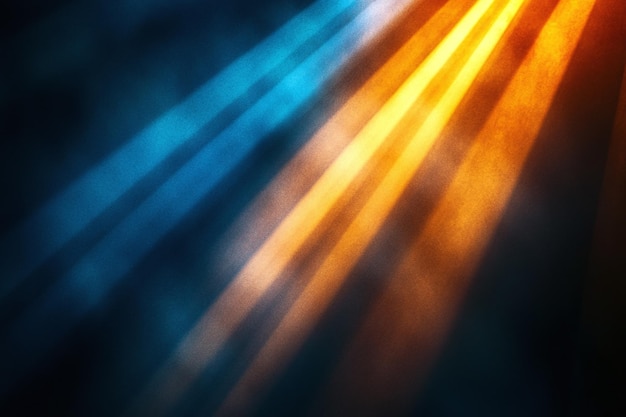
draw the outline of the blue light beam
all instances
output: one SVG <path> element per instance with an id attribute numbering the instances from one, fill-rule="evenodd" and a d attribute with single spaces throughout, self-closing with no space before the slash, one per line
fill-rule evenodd
<path id="1" fill-rule="evenodd" d="M 0 299 L 4 298 L 18 285 L 85 228 L 141 179 L 147 175 L 170 155 L 258 82 L 275 70 L 296 51 L 317 34 L 319 30 L 356 4 L 357 0 L 319 0 L 291 20 L 273 34 L 212 78 L 185 100 L 165 113 L 132 138 L 129 142 L 76 180 L 62 192 L 37 211 L 19 227 L 4 237 L 0 246 L 3 253 L 10 253 L 16 242 L 26 242 L 28 253 L 24 258 L 15 256 L 6 257 L 2 266 L 4 276 L 0 283 Z"/>
<path id="2" fill-rule="evenodd" d="M 201 201 L 206 198 L 253 152 L 260 142 L 279 126 L 294 116 L 316 97 L 325 83 L 377 34 L 371 23 L 375 21 L 378 29 L 388 25 L 410 1 L 377 0 L 372 2 L 348 24 L 305 60 L 276 86 L 205 146 L 187 163 L 111 231 L 62 277 L 40 303 L 31 307 L 17 320 L 13 321 L 4 343 L 14 354 L 11 367 L 20 374 L 28 373 L 28 369 L 36 365 L 41 356 L 52 350 L 80 321 L 83 317 L 102 302 L 114 286 L 170 231 Z"/>

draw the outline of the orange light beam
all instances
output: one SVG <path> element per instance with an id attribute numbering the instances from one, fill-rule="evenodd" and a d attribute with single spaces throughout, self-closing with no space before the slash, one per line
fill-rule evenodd
<path id="1" fill-rule="evenodd" d="M 407 112 L 495 0 L 479 0 L 444 39 L 356 136 L 253 256 L 194 327 L 156 378 L 154 384 L 162 388 L 156 390 L 164 395 L 174 395 L 196 378 L 199 373 L 209 363 L 286 267 L 295 254 L 311 236 L 316 228 L 396 125 Z"/>
<path id="2" fill-rule="evenodd" d="M 179 345 L 174 353 L 159 370 L 132 407 L 130 413 L 147 397 L 158 397 L 161 404 L 172 404 L 212 360 L 235 330 L 282 272 L 297 251 L 311 235 L 324 216 L 348 186 L 395 125 L 408 110 L 452 54 L 494 0 L 480 0 L 433 51 L 357 135 L 330 167 L 291 211 L 284 220 L 257 251 Z M 434 17 L 443 17 L 460 6 L 453 1 L 443 7 Z M 416 34 L 427 36 L 423 29 L 435 30 L 439 25 L 432 17 Z M 376 81 L 384 80 L 381 70 L 389 71 L 394 68 L 387 65 L 377 72 Z M 361 95 L 366 88 L 379 88 L 369 81 L 356 93 Z M 344 106 L 341 111 L 346 115 L 354 110 Z M 358 102 L 351 99 L 348 103 L 352 106 Z M 155 413 L 165 406 L 155 406 Z M 409 53 L 409 48 L 403 48 L 404 53 Z M 320 207 L 320 203 L 326 201 L 325 207 Z"/>
<path id="3" fill-rule="evenodd" d="M 299 202 L 241 271 L 203 318 L 201 328 L 216 322 L 228 322 L 227 328 L 232 330 L 239 324 L 269 287 L 285 268 L 297 251 L 313 233 L 315 229 L 393 129 L 456 49 L 494 0 L 480 0 L 466 16 L 433 52 L 360 132 Z M 224 338 L 230 335 L 230 330 L 222 334 L 211 333 L 211 341 L 205 341 L 217 348 L 222 345 Z M 203 356 L 214 350 L 202 345 Z"/>
<path id="4" fill-rule="evenodd" d="M 367 122 L 406 79 L 406 75 L 415 71 L 416 62 L 420 62 L 439 42 L 442 33 L 447 33 L 469 8 L 468 0 L 454 0 L 446 3 L 385 62 L 346 102 L 316 133 L 267 187 L 259 195 L 240 217 L 223 244 L 225 258 L 222 263 L 231 268 L 253 253 L 271 233 L 295 205 L 300 197 L 306 193 L 341 151 L 357 134 Z"/>
<path id="5" fill-rule="evenodd" d="M 437 104 L 361 210 L 350 224 L 342 236 L 278 326 L 239 382 L 225 401 L 221 411 L 227 414 L 249 401 L 248 396 L 280 369 L 280 365 L 295 353 L 341 286 L 346 276 L 369 244 L 418 169 L 426 155 L 440 134 L 493 50 L 526 0 L 511 0 L 504 8 Z"/>
<path id="6" fill-rule="evenodd" d="M 589 16 L 595 0 L 571 0 L 559 2 L 473 144 L 444 195 L 429 218 L 423 231 L 408 250 L 387 288 L 371 311 L 346 353 L 333 380 L 333 386 L 345 387 L 345 381 L 366 380 L 367 392 L 350 393 L 350 398 L 366 398 L 370 405 L 377 401 L 382 408 L 386 397 L 397 395 L 400 375 L 406 375 L 406 358 L 419 357 L 421 369 L 432 362 L 443 342 L 471 276 L 479 263 L 508 202 L 527 157 L 534 143 Z M 363 350 L 368 352 L 367 363 L 359 362 L 358 358 Z M 385 343 L 371 344 L 373 336 L 384 337 Z M 373 367 L 373 363 L 385 363 L 385 367 Z"/>

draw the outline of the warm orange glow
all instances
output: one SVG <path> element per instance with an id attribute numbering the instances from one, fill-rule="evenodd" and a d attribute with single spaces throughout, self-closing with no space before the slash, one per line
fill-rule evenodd
<path id="1" fill-rule="evenodd" d="M 316 229 L 389 136 L 401 120 L 420 98 L 426 89 L 496 0 L 479 0 L 400 86 L 399 74 L 407 71 L 406 64 L 427 53 L 427 48 L 465 7 L 465 1 L 457 0 L 445 5 L 393 55 L 391 59 L 376 72 L 316 134 L 297 158 L 288 166 L 255 206 L 267 205 L 267 194 L 274 193 L 286 196 L 286 200 L 272 203 L 259 218 L 267 225 L 276 223 L 268 220 L 268 214 L 277 212 L 276 204 L 284 210 L 293 203 L 289 199 L 300 194 L 307 181 L 294 181 L 302 172 L 302 161 L 324 164 L 346 143 L 345 148 L 297 203 L 270 235 L 183 341 L 172 358 L 164 366 L 148 388 L 149 393 L 146 397 L 159 398 L 159 404 L 152 404 L 150 410 L 165 409 L 175 401 L 219 351 L 239 325 L 248 315 L 261 298 L 281 275 L 305 242 L 322 236 L 315 236 Z M 380 105 L 381 97 L 388 97 L 387 101 Z M 254 233 L 263 236 L 262 227 Z M 253 215 L 259 215 L 258 211 L 252 211 Z"/>
<path id="2" fill-rule="evenodd" d="M 246 403 L 248 394 L 254 392 L 280 369 L 280 364 L 288 360 L 297 350 L 341 286 L 346 276 L 374 237 L 402 193 L 409 183 L 433 144 L 438 137 L 484 64 L 525 1 L 513 0 L 506 4 L 473 51 L 464 51 L 469 57 L 447 88 L 442 96 L 406 147 L 384 176 L 382 181 L 335 245 L 260 352 L 226 402 L 224 410 L 228 413 L 231 407 L 240 407 Z M 459 24 L 464 29 L 454 30 L 442 45 L 442 56 L 449 57 L 454 51 L 446 48 L 457 47 L 464 39 L 458 35 L 468 36 L 472 27 L 463 25 L 474 25 L 488 8 L 478 3 Z M 445 62 L 431 60 L 427 62 L 439 71 Z M 425 72 L 431 78 L 437 74 Z M 317 203 L 325 207 L 324 202 Z"/>
<path id="3" fill-rule="evenodd" d="M 353 398 L 360 394 L 369 405 L 395 394 L 389 392 L 404 383 L 397 380 L 407 365 L 407 358 L 419 358 L 422 368 L 432 361 L 442 343 L 472 274 L 477 266 L 510 197 L 528 154 L 537 136 L 593 6 L 595 0 L 561 1 L 541 32 L 463 161 L 445 194 L 432 213 L 422 232 L 407 252 L 391 282 L 368 317 L 341 364 L 334 383 L 344 387 L 341 392 Z M 355 395 L 342 382 L 367 380 L 367 391 Z M 357 360 L 365 350 L 368 361 Z M 383 338 L 385 343 L 370 343 L 375 338 Z"/>
<path id="4" fill-rule="evenodd" d="M 316 133 L 245 212 L 240 218 L 226 244 L 232 263 L 237 263 L 240 258 L 248 255 L 264 241 L 293 208 L 301 197 L 307 192 L 341 152 L 359 133 L 381 108 L 384 103 L 398 90 L 406 79 L 438 44 L 442 33 L 447 33 L 468 9 L 467 0 L 454 0 L 447 3 L 402 45 L 382 67 L 376 71 Z"/>

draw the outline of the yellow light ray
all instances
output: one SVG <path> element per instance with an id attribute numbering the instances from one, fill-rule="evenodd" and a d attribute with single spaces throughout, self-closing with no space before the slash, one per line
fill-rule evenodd
<path id="1" fill-rule="evenodd" d="M 385 399 L 396 396 L 398 388 L 409 381 L 402 380 L 407 366 L 419 366 L 424 371 L 435 357 L 446 335 L 471 276 L 479 263 L 507 204 L 529 152 L 538 134 L 594 4 L 595 0 L 560 1 L 545 25 L 472 146 L 445 194 L 429 218 L 423 231 L 411 246 L 386 290 L 370 313 L 342 361 L 333 380 L 333 387 L 342 387 L 342 396 L 362 399 L 367 405 L 357 404 L 352 407 L 383 406 Z M 362 385 L 347 393 L 345 381 L 357 381 Z M 354 358 L 361 357 L 367 351 L 367 363 Z M 421 363 L 407 363 L 407 358 L 417 358 Z M 385 343 L 371 343 L 374 338 L 383 338 Z M 385 363 L 384 367 L 374 367 L 379 363 Z"/>
<path id="2" fill-rule="evenodd" d="M 226 268 L 239 264 L 241 259 L 254 252 L 271 233 L 312 185 L 331 164 L 333 160 L 403 83 L 407 77 L 439 42 L 442 33 L 447 33 L 469 8 L 468 0 L 456 0 L 447 2 L 416 32 L 376 71 L 316 133 L 278 175 L 261 193 L 239 219 L 223 245 L 226 258 L 223 262 Z"/>
<path id="3" fill-rule="evenodd" d="M 210 308 L 205 313 L 181 343 L 175 352 L 155 375 L 133 407 L 144 404 L 146 398 L 156 399 L 150 407 L 151 413 L 160 413 L 176 401 L 220 350 L 228 339 L 282 272 L 297 251 L 311 235 L 319 223 L 382 143 L 394 127 L 422 93 L 495 0 L 481 0 L 476 3 L 363 128 L 330 167 L 297 204 L 283 221 L 258 250 Z M 361 98 L 381 95 L 381 87 L 392 73 L 403 66 L 393 67 L 421 47 L 415 45 L 426 38 L 441 33 L 441 29 L 449 25 L 449 19 L 457 14 L 467 0 L 456 0 L 448 3 L 396 53 L 390 63 L 384 65 L 341 109 L 342 118 L 332 118 L 316 136 L 322 140 L 332 138 L 333 134 L 343 127 L 342 122 L 350 119 Z"/>
<path id="4" fill-rule="evenodd" d="M 343 283 L 344 278 L 357 261 L 378 230 L 419 167 L 432 145 L 440 134 L 482 67 L 523 5 L 526 0 L 514 0 L 507 3 L 460 71 L 413 138 L 393 165 L 371 197 L 352 222 L 281 322 L 225 402 L 221 411 L 227 414 L 247 403 L 249 394 L 254 392 L 280 369 L 280 364 L 288 360 L 297 350 Z"/>
<path id="5" fill-rule="evenodd" d="M 412 106 L 470 31 L 495 0 L 480 0 L 433 52 L 381 108 L 348 145 L 340 155 L 298 203 L 241 271 L 217 302 L 216 307 L 224 300 L 228 305 L 232 299 L 246 299 L 245 295 L 257 299 L 263 294 L 280 274 L 327 214 L 399 122 Z M 231 290 L 237 294 L 230 295 Z"/>
<path id="6" fill-rule="evenodd" d="M 475 6 L 403 85 L 363 128 L 305 196 L 298 203 L 228 287 L 212 309 L 219 311 L 223 309 L 231 310 L 234 306 L 231 300 L 248 301 L 254 301 L 244 307 L 251 309 L 256 301 L 267 289 L 284 269 L 297 251 L 311 235 L 317 226 L 393 129 L 441 68 L 454 52 L 463 39 L 494 0 L 481 0 Z M 239 312 L 233 311 L 231 317 L 240 316 Z"/>
<path id="7" fill-rule="evenodd" d="M 295 254 L 310 237 L 318 225 L 401 119 L 419 98 L 429 84 L 490 7 L 496 0 L 479 0 L 460 21 L 363 128 L 288 215 L 202 317 L 183 341 L 173 356 L 158 373 L 146 391 L 158 397 L 163 404 L 174 402 L 212 359 L 273 283 L 283 271 Z"/>

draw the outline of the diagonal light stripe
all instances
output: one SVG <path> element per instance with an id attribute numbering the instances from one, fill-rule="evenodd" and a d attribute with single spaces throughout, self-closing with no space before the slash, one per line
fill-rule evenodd
<path id="1" fill-rule="evenodd" d="M 237 410 L 249 401 L 248 394 L 254 392 L 280 370 L 281 366 L 292 357 L 323 313 L 341 286 L 346 276 L 380 228 L 398 199 L 411 180 L 434 142 L 438 137 L 484 64 L 523 5 L 526 0 L 514 0 L 509 2 L 486 33 L 471 56 L 449 86 L 440 100 L 381 182 L 365 205 L 354 219 L 271 336 L 225 402 L 221 411 L 227 414 L 233 410 Z"/>
<path id="2" fill-rule="evenodd" d="M 24 320 L 14 324 L 16 328 L 32 328 L 31 324 L 45 317 L 59 306 L 72 300 L 73 309 L 60 325 L 68 326 L 100 301 L 117 282 L 168 232 L 200 201 L 208 195 L 255 149 L 255 138 L 262 138 L 269 134 L 279 125 L 284 122 L 315 95 L 321 85 L 333 75 L 350 58 L 351 54 L 341 52 L 352 51 L 354 46 L 363 47 L 377 31 L 372 29 L 369 37 L 362 34 L 364 24 L 377 15 L 382 26 L 390 20 L 395 14 L 385 13 L 384 8 L 390 0 L 377 0 L 362 12 L 348 25 L 280 82 L 278 86 L 243 114 L 230 126 L 208 144 L 123 221 L 115 227 L 68 272 L 46 296 L 44 301 L 32 309 Z"/>
<path id="3" fill-rule="evenodd" d="M 385 27 L 406 10 L 411 1 L 374 0 L 347 26 L 328 41 L 325 45 L 290 74 L 273 90 L 258 102 L 223 133 L 217 137 L 174 176 L 91 251 L 90 255 L 77 264 L 63 282 L 48 297 L 48 302 L 40 307 L 25 320 L 38 321 L 48 313 L 57 309 L 57 304 L 73 294 L 79 297 L 74 303 L 74 308 L 61 324 L 65 328 L 70 326 L 98 302 L 109 290 L 157 241 L 218 184 L 219 180 L 231 173 L 236 167 L 255 147 L 252 137 L 263 137 L 285 121 L 314 96 L 321 85 L 331 77 L 356 53 L 363 48 Z M 93 268 L 90 261 L 97 258 L 99 263 L 108 267 L 105 271 Z M 131 256 L 120 257 L 119 253 L 124 251 L 122 243 L 133 249 L 125 251 Z M 129 236 L 136 236 L 136 241 L 130 241 Z"/>
<path id="4" fill-rule="evenodd" d="M 438 353 L 457 311 L 470 279 L 481 259 L 514 189 L 523 166 L 540 130 L 596 0 L 570 0 L 559 2 L 473 144 L 444 195 L 430 216 L 422 232 L 412 244 L 384 292 L 366 319 L 340 365 L 333 383 L 343 387 L 346 380 L 367 379 L 369 391 L 376 399 L 369 397 L 362 402 L 383 407 L 383 399 L 393 397 L 392 391 L 404 382 L 398 382 L 399 375 L 406 375 L 406 357 L 420 357 L 420 369 L 427 369 Z M 384 334 L 385 342 L 372 346 L 371 339 Z M 362 351 L 368 351 L 368 364 L 356 359 Z M 369 366 L 374 363 L 385 363 L 385 368 Z M 359 398 L 365 398 L 368 392 L 358 392 Z"/>
<path id="5" fill-rule="evenodd" d="M 166 386 L 176 391 L 177 367 L 187 379 L 189 374 L 197 374 L 206 366 L 283 270 L 295 253 L 310 236 L 319 223 L 391 131 L 420 95 L 492 4 L 494 0 L 481 0 L 474 6 L 441 43 L 363 129 L 292 211 L 205 314 L 183 342 L 172 360 L 165 366 L 155 384 Z"/>
<path id="6" fill-rule="evenodd" d="M 493 2 L 493 0 L 483 0 L 478 2 L 455 28 L 385 104 L 355 137 L 346 148 L 294 208 L 238 275 L 217 304 L 230 301 L 220 301 L 241 298 L 227 294 L 231 291 L 238 291 L 238 287 L 243 287 L 246 293 L 255 293 L 254 299 L 258 299 L 284 269 L 295 254 L 312 234 L 324 217 L 343 194 L 355 178 L 407 112 L 474 26 Z"/>
<path id="7" fill-rule="evenodd" d="M 26 375 L 69 333 L 84 316 L 101 302 L 125 274 L 167 233 L 191 210 L 219 184 L 220 180 L 231 173 L 254 149 L 255 138 L 263 137 L 291 117 L 315 95 L 323 84 L 350 59 L 351 54 L 366 46 L 377 33 L 407 7 L 409 0 L 405 0 L 393 9 L 389 7 L 390 0 L 376 0 L 370 4 L 345 27 L 283 79 L 279 84 L 197 154 L 148 199 L 111 231 L 52 288 L 37 305 L 32 306 L 19 318 L 11 323 L 5 338 L 5 345 L 19 357 L 28 357 L 27 365 L 12 371 L 16 373 L 15 378 Z M 56 332 L 44 333 L 40 329 L 54 327 Z M 371 25 L 375 18 L 379 25 Z"/>
<path id="8" fill-rule="evenodd" d="M 19 262 L 2 267 L 7 275 L 0 283 L 0 297 L 4 296 L 87 226 L 92 221 L 132 187 L 138 181 L 161 163 L 174 151 L 214 119 L 230 104 L 243 95 L 256 83 L 284 64 L 286 59 L 314 36 L 331 21 L 357 4 L 357 0 L 319 0 L 298 15 L 257 46 L 238 59 L 202 86 L 188 98 L 158 118 L 117 151 L 75 181 L 70 186 L 35 213 L 32 217 L 2 240 L 2 247 L 8 247 L 18 241 L 31 241 L 27 260 L 7 258 L 6 262 Z"/>
<path id="9" fill-rule="evenodd" d="M 260 247 L 298 202 L 301 197 L 306 194 L 347 145 L 357 136 L 359 132 L 380 109 L 384 102 L 389 99 L 441 41 L 442 34 L 448 33 L 462 17 L 472 5 L 468 0 L 455 0 L 438 7 L 437 11 L 370 77 L 314 135 L 259 195 L 240 217 L 221 244 L 223 254 L 220 263 L 227 270 L 239 270 L 245 261 Z M 417 100 L 424 101 L 429 99 L 425 97 Z M 363 177 L 363 171 L 358 176 Z M 387 48 L 383 45 L 377 47 Z"/>

